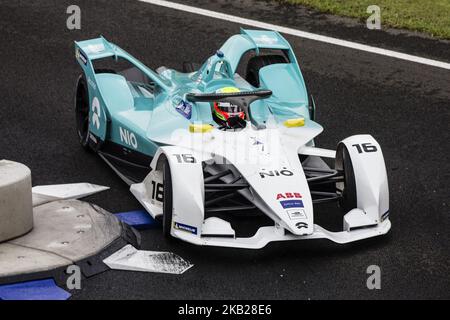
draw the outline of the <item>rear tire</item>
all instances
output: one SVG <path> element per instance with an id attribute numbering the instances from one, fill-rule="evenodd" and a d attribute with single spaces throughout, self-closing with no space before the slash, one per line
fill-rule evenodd
<path id="1" fill-rule="evenodd" d="M 171 174 L 170 167 L 169 163 L 167 159 L 165 159 L 163 165 L 163 188 L 164 192 L 163 199 L 163 234 L 166 239 L 172 239 L 171 232 L 172 225 L 173 203 L 173 194 Z"/>
<path id="2" fill-rule="evenodd" d="M 281 55 L 266 55 L 264 56 L 258 56 L 252 57 L 249 61 L 247 66 L 246 77 L 246 81 L 250 83 L 253 87 L 260 87 L 259 71 L 262 68 L 269 65 L 283 63 L 288 63 L 287 59 Z"/>
<path id="3" fill-rule="evenodd" d="M 75 104 L 76 124 L 77 132 L 80 144 L 86 150 L 90 150 L 89 143 L 89 106 L 89 95 L 87 87 L 87 83 L 84 75 L 80 75 L 78 79 L 77 84 L 75 96 Z"/>

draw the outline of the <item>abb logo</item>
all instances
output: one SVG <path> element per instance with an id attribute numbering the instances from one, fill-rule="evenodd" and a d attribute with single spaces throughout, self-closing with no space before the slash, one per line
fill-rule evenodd
<path id="1" fill-rule="evenodd" d="M 281 193 L 277 194 L 276 200 L 283 199 L 289 199 L 302 198 L 301 194 L 297 192 L 292 193 L 288 192 L 286 193 Z"/>

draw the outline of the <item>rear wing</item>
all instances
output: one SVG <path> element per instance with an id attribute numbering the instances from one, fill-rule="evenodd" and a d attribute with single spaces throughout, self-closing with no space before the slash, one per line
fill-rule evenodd
<path id="1" fill-rule="evenodd" d="M 291 48 L 288 42 L 279 33 L 275 31 L 261 30 L 248 30 L 241 28 L 241 34 L 247 37 L 253 44 L 257 53 L 261 47 L 261 49 L 273 49 L 286 50 L 290 50 Z"/>
<path id="2" fill-rule="evenodd" d="M 261 50 L 267 49 L 282 50 L 287 52 L 291 62 L 298 63 L 293 52 L 292 48 L 288 42 L 279 32 L 268 30 L 249 30 L 241 28 L 240 34 L 230 37 L 220 49 L 230 64 L 232 73 L 235 73 L 242 56 L 247 52 L 254 49 L 257 55 L 259 55 Z"/>
<path id="3" fill-rule="evenodd" d="M 95 79 L 95 70 L 92 61 L 109 57 L 113 57 L 116 59 L 121 58 L 126 60 L 132 64 L 144 73 L 164 90 L 168 91 L 171 85 L 169 82 L 163 80 L 159 75 L 122 49 L 116 45 L 109 42 L 103 36 L 98 38 L 82 41 L 75 41 L 75 55 L 78 62 L 83 70 L 87 75 L 92 75 Z"/>
<path id="4" fill-rule="evenodd" d="M 80 63 L 87 65 L 89 61 L 108 57 L 117 55 L 116 51 L 116 47 L 110 43 L 102 37 L 84 41 L 76 42 L 75 43 L 76 56 Z"/>

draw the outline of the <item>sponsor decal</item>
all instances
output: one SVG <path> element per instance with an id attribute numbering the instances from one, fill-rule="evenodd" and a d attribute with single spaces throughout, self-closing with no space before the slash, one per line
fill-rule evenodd
<path id="1" fill-rule="evenodd" d="M 137 149 L 138 145 L 136 137 L 134 133 L 128 130 L 121 127 L 119 127 L 120 137 L 121 141 L 129 146 L 134 147 L 132 148 Z"/>
<path id="2" fill-rule="evenodd" d="M 178 230 L 189 232 L 196 235 L 197 233 L 197 228 L 195 227 L 184 224 L 178 223 L 179 222 L 174 222 L 174 228 Z"/>
<path id="3" fill-rule="evenodd" d="M 296 222 L 296 227 L 299 229 L 306 228 L 306 229 L 308 228 L 308 224 L 304 222 L 298 222 L 297 224 Z"/>
<path id="4" fill-rule="evenodd" d="M 87 51 L 92 54 L 96 54 L 104 51 L 105 49 L 104 45 L 101 43 L 97 44 L 92 44 L 87 46 Z"/>
<path id="5" fill-rule="evenodd" d="M 303 219 L 303 220 L 307 219 L 306 213 L 304 209 L 296 208 L 298 209 L 294 209 L 286 210 L 290 219 L 293 220 Z"/>
<path id="6" fill-rule="evenodd" d="M 253 141 L 253 145 L 263 145 L 264 143 L 256 139 L 258 138 L 254 137 L 250 137 Z"/>
<path id="7" fill-rule="evenodd" d="M 298 208 L 304 208 L 303 201 L 301 200 L 283 200 L 285 201 L 280 201 L 281 206 L 285 209 Z"/>
<path id="8" fill-rule="evenodd" d="M 273 44 L 278 43 L 278 39 L 276 38 L 270 37 L 264 34 L 260 36 L 253 39 L 258 43 L 261 44 Z"/>
<path id="9" fill-rule="evenodd" d="M 96 128 L 98 131 L 100 128 L 100 117 L 101 109 L 99 99 L 96 97 L 94 97 L 92 102 L 92 106 L 91 109 L 93 114 L 92 115 L 92 122 L 93 124 Z"/>
<path id="10" fill-rule="evenodd" d="M 191 119 L 192 115 L 192 104 L 189 103 L 183 100 L 182 99 L 176 107 L 176 110 L 184 117 L 188 119 Z"/>
<path id="11" fill-rule="evenodd" d="M 297 192 L 287 192 L 285 193 L 278 193 L 276 197 L 276 200 L 283 199 L 302 198 L 301 194 Z"/>
<path id="12" fill-rule="evenodd" d="M 284 167 L 280 170 L 273 170 L 261 169 L 261 171 L 259 173 L 260 177 L 264 179 L 266 177 L 273 177 L 278 176 L 276 177 L 285 176 L 293 176 L 294 174 L 293 172 L 289 170 L 285 167 Z"/>
<path id="13" fill-rule="evenodd" d="M 303 201 L 301 200 L 302 196 L 299 192 L 287 192 L 283 193 L 278 193 L 275 200 L 280 201 L 281 206 L 285 209 L 291 209 L 295 208 L 295 210 L 287 210 L 288 215 L 289 214 L 290 219 L 297 219 L 304 215 L 306 219 L 306 215 L 304 211 L 305 210 L 301 210 L 303 213 L 300 212 L 299 208 L 304 208 Z"/>
<path id="14" fill-rule="evenodd" d="M 84 53 L 78 49 L 76 51 L 76 58 L 82 61 L 84 65 L 87 65 L 87 62 L 88 60 Z"/>
<path id="15" fill-rule="evenodd" d="M 94 81 L 89 77 L 88 77 L 87 81 L 90 86 L 95 90 L 97 89 L 97 87 Z"/>

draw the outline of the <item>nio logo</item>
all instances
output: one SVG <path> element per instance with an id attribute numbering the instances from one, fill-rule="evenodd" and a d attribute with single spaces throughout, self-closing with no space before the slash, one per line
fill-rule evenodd
<path id="1" fill-rule="evenodd" d="M 138 145 L 136 137 L 133 133 L 121 127 L 119 127 L 121 141 L 128 145 L 134 147 L 132 148 L 137 149 Z"/>
<path id="2" fill-rule="evenodd" d="M 93 113 L 92 118 L 92 122 L 98 131 L 100 127 L 100 103 L 97 97 L 94 97 L 92 103 L 92 107 L 91 109 Z"/>
<path id="3" fill-rule="evenodd" d="M 294 225 L 299 229 L 306 228 L 308 228 L 308 224 L 304 222 L 299 222 Z"/>
<path id="4" fill-rule="evenodd" d="M 284 167 L 282 170 L 270 170 L 262 169 L 261 173 L 260 171 L 259 173 L 261 178 L 269 177 L 280 176 L 293 176 L 294 174 L 293 172 Z"/>

